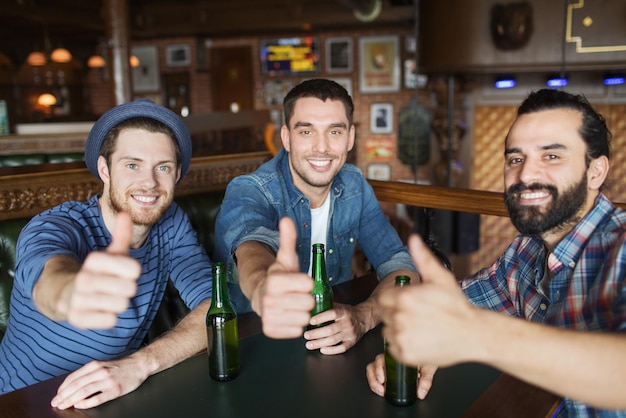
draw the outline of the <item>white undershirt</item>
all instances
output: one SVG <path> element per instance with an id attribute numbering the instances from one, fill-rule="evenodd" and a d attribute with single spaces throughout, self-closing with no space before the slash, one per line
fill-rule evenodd
<path id="1" fill-rule="evenodd" d="M 326 248 L 326 238 L 327 234 L 330 204 L 330 194 L 328 194 L 323 204 L 317 208 L 311 209 L 311 244 L 322 243 Z M 310 260 L 308 272 L 310 276 L 312 272 L 312 259 Z"/>

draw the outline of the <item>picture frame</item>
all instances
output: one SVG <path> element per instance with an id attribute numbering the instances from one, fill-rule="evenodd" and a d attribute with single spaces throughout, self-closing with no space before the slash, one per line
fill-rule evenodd
<path id="1" fill-rule="evenodd" d="M 353 42 L 351 37 L 339 37 L 337 38 L 329 38 L 326 40 L 325 49 L 326 71 L 329 73 L 347 73 L 352 71 L 353 65 L 352 66 L 353 58 Z"/>
<path id="2" fill-rule="evenodd" d="M 352 83 L 352 79 L 348 77 L 336 77 L 330 79 L 336 82 L 346 89 L 348 93 L 352 98 L 353 96 Z"/>
<path id="3" fill-rule="evenodd" d="M 370 110 L 370 131 L 373 133 L 393 133 L 393 105 L 390 103 L 376 103 L 371 105 Z"/>
<path id="4" fill-rule="evenodd" d="M 190 44 L 183 43 L 181 44 L 174 44 L 166 46 L 165 51 L 166 65 L 169 67 L 183 67 L 191 65 L 191 48 Z"/>
<path id="5" fill-rule="evenodd" d="M 391 180 L 391 168 L 389 164 L 381 163 L 372 163 L 367 166 L 367 178 L 369 179 L 376 180 L 387 181 Z"/>
<path id="6" fill-rule="evenodd" d="M 136 56 L 139 59 L 140 65 L 132 68 L 131 73 L 133 85 L 133 91 L 136 93 L 146 93 L 159 91 L 160 87 L 160 76 L 158 60 L 158 48 L 155 46 L 147 45 L 145 46 L 137 46 L 131 47 L 131 54 Z"/>
<path id="7" fill-rule="evenodd" d="M 377 137 L 366 138 L 365 145 L 365 158 L 366 162 L 384 162 L 391 161 L 394 156 L 396 147 L 395 141 L 389 138 Z"/>
<path id="8" fill-rule="evenodd" d="M 398 36 L 368 36 L 359 39 L 359 91 L 362 93 L 373 93 L 396 92 L 400 91 L 400 66 L 399 43 Z"/>

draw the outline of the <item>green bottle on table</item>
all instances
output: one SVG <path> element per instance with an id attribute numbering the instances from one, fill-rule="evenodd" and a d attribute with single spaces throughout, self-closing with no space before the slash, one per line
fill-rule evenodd
<path id="1" fill-rule="evenodd" d="M 417 398 L 417 390 L 418 372 L 417 368 L 407 366 L 399 362 L 389 353 L 388 348 L 387 341 L 385 341 L 384 346 L 385 368 L 386 372 L 385 399 L 390 403 L 397 406 L 407 406 L 413 404 Z M 401 287 L 409 284 L 411 279 L 407 276 L 396 276 L 395 285 Z"/>
<path id="2" fill-rule="evenodd" d="M 213 298 L 206 319 L 208 343 L 207 347 L 209 360 L 209 375 L 216 381 L 228 381 L 237 377 L 240 370 L 238 328 L 237 314 L 230 303 L 226 279 L 226 268 L 223 262 L 215 262 L 213 266 Z"/>
<path id="3" fill-rule="evenodd" d="M 312 275 L 314 282 L 312 293 L 315 299 L 315 306 L 311 312 L 311 317 L 312 316 L 333 308 L 333 292 L 328 280 L 326 272 L 324 253 L 324 244 L 317 243 L 312 245 Z M 331 323 L 331 321 L 314 326 L 309 325 L 306 329 L 312 329 L 325 326 Z"/>

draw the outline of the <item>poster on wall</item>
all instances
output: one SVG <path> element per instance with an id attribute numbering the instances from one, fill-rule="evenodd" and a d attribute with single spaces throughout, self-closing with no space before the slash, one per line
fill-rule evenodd
<path id="1" fill-rule="evenodd" d="M 169 67 L 185 67 L 191 65 L 191 46 L 188 44 L 176 44 L 174 45 L 168 45 L 165 50 L 166 64 Z"/>
<path id="2" fill-rule="evenodd" d="M 379 163 L 375 163 L 367 165 L 367 178 L 369 179 L 387 181 L 391 180 L 391 168 L 389 164 Z"/>
<path id="3" fill-rule="evenodd" d="M 359 40 L 359 92 L 366 93 L 395 92 L 399 91 L 400 85 L 400 62 L 397 36 L 376 36 L 374 37 L 364 37 Z"/>
<path id="4" fill-rule="evenodd" d="M 156 46 L 136 46 L 131 48 L 131 54 L 135 56 L 139 59 L 140 65 L 136 67 L 132 68 L 133 91 L 138 93 L 147 92 L 155 92 L 159 90 L 159 80 L 158 51 Z"/>
<path id="5" fill-rule="evenodd" d="M 371 105 L 370 112 L 370 131 L 373 133 L 393 133 L 393 105 L 390 103 L 376 103 Z"/>
<path id="6" fill-rule="evenodd" d="M 326 40 L 326 71 L 330 73 L 344 73 L 352 71 L 352 38 L 345 37 L 343 38 L 330 38 Z"/>
<path id="7" fill-rule="evenodd" d="M 368 162 L 381 161 L 390 161 L 394 154 L 394 142 L 389 139 L 368 139 L 365 144 L 366 150 L 366 159 Z"/>

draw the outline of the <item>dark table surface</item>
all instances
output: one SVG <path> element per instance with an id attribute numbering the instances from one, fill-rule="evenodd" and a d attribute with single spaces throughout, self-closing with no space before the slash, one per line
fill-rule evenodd
<path id="1" fill-rule="evenodd" d="M 437 372 L 432 389 L 427 398 L 408 407 L 394 407 L 370 391 L 365 374 L 365 367 L 384 348 L 379 327 L 365 335 L 361 341 L 343 355 L 327 356 L 306 350 L 303 339 L 273 340 L 260 333 L 260 320 L 255 314 L 240 315 L 240 343 L 241 373 L 234 381 L 222 383 L 214 381 L 209 377 L 207 353 L 193 357 L 170 369 L 151 377 L 134 392 L 96 408 L 84 411 L 71 410 L 59 411 L 49 407 L 49 403 L 63 377 L 56 378 L 4 395 L 0 396 L 0 417 L 182 417 L 323 417 L 508 417 L 549 417 L 558 403 L 557 397 L 483 365 L 475 364 L 464 364 L 442 369 Z M 367 296 L 376 282 L 371 276 L 335 287 L 336 300 L 358 302 Z"/>

